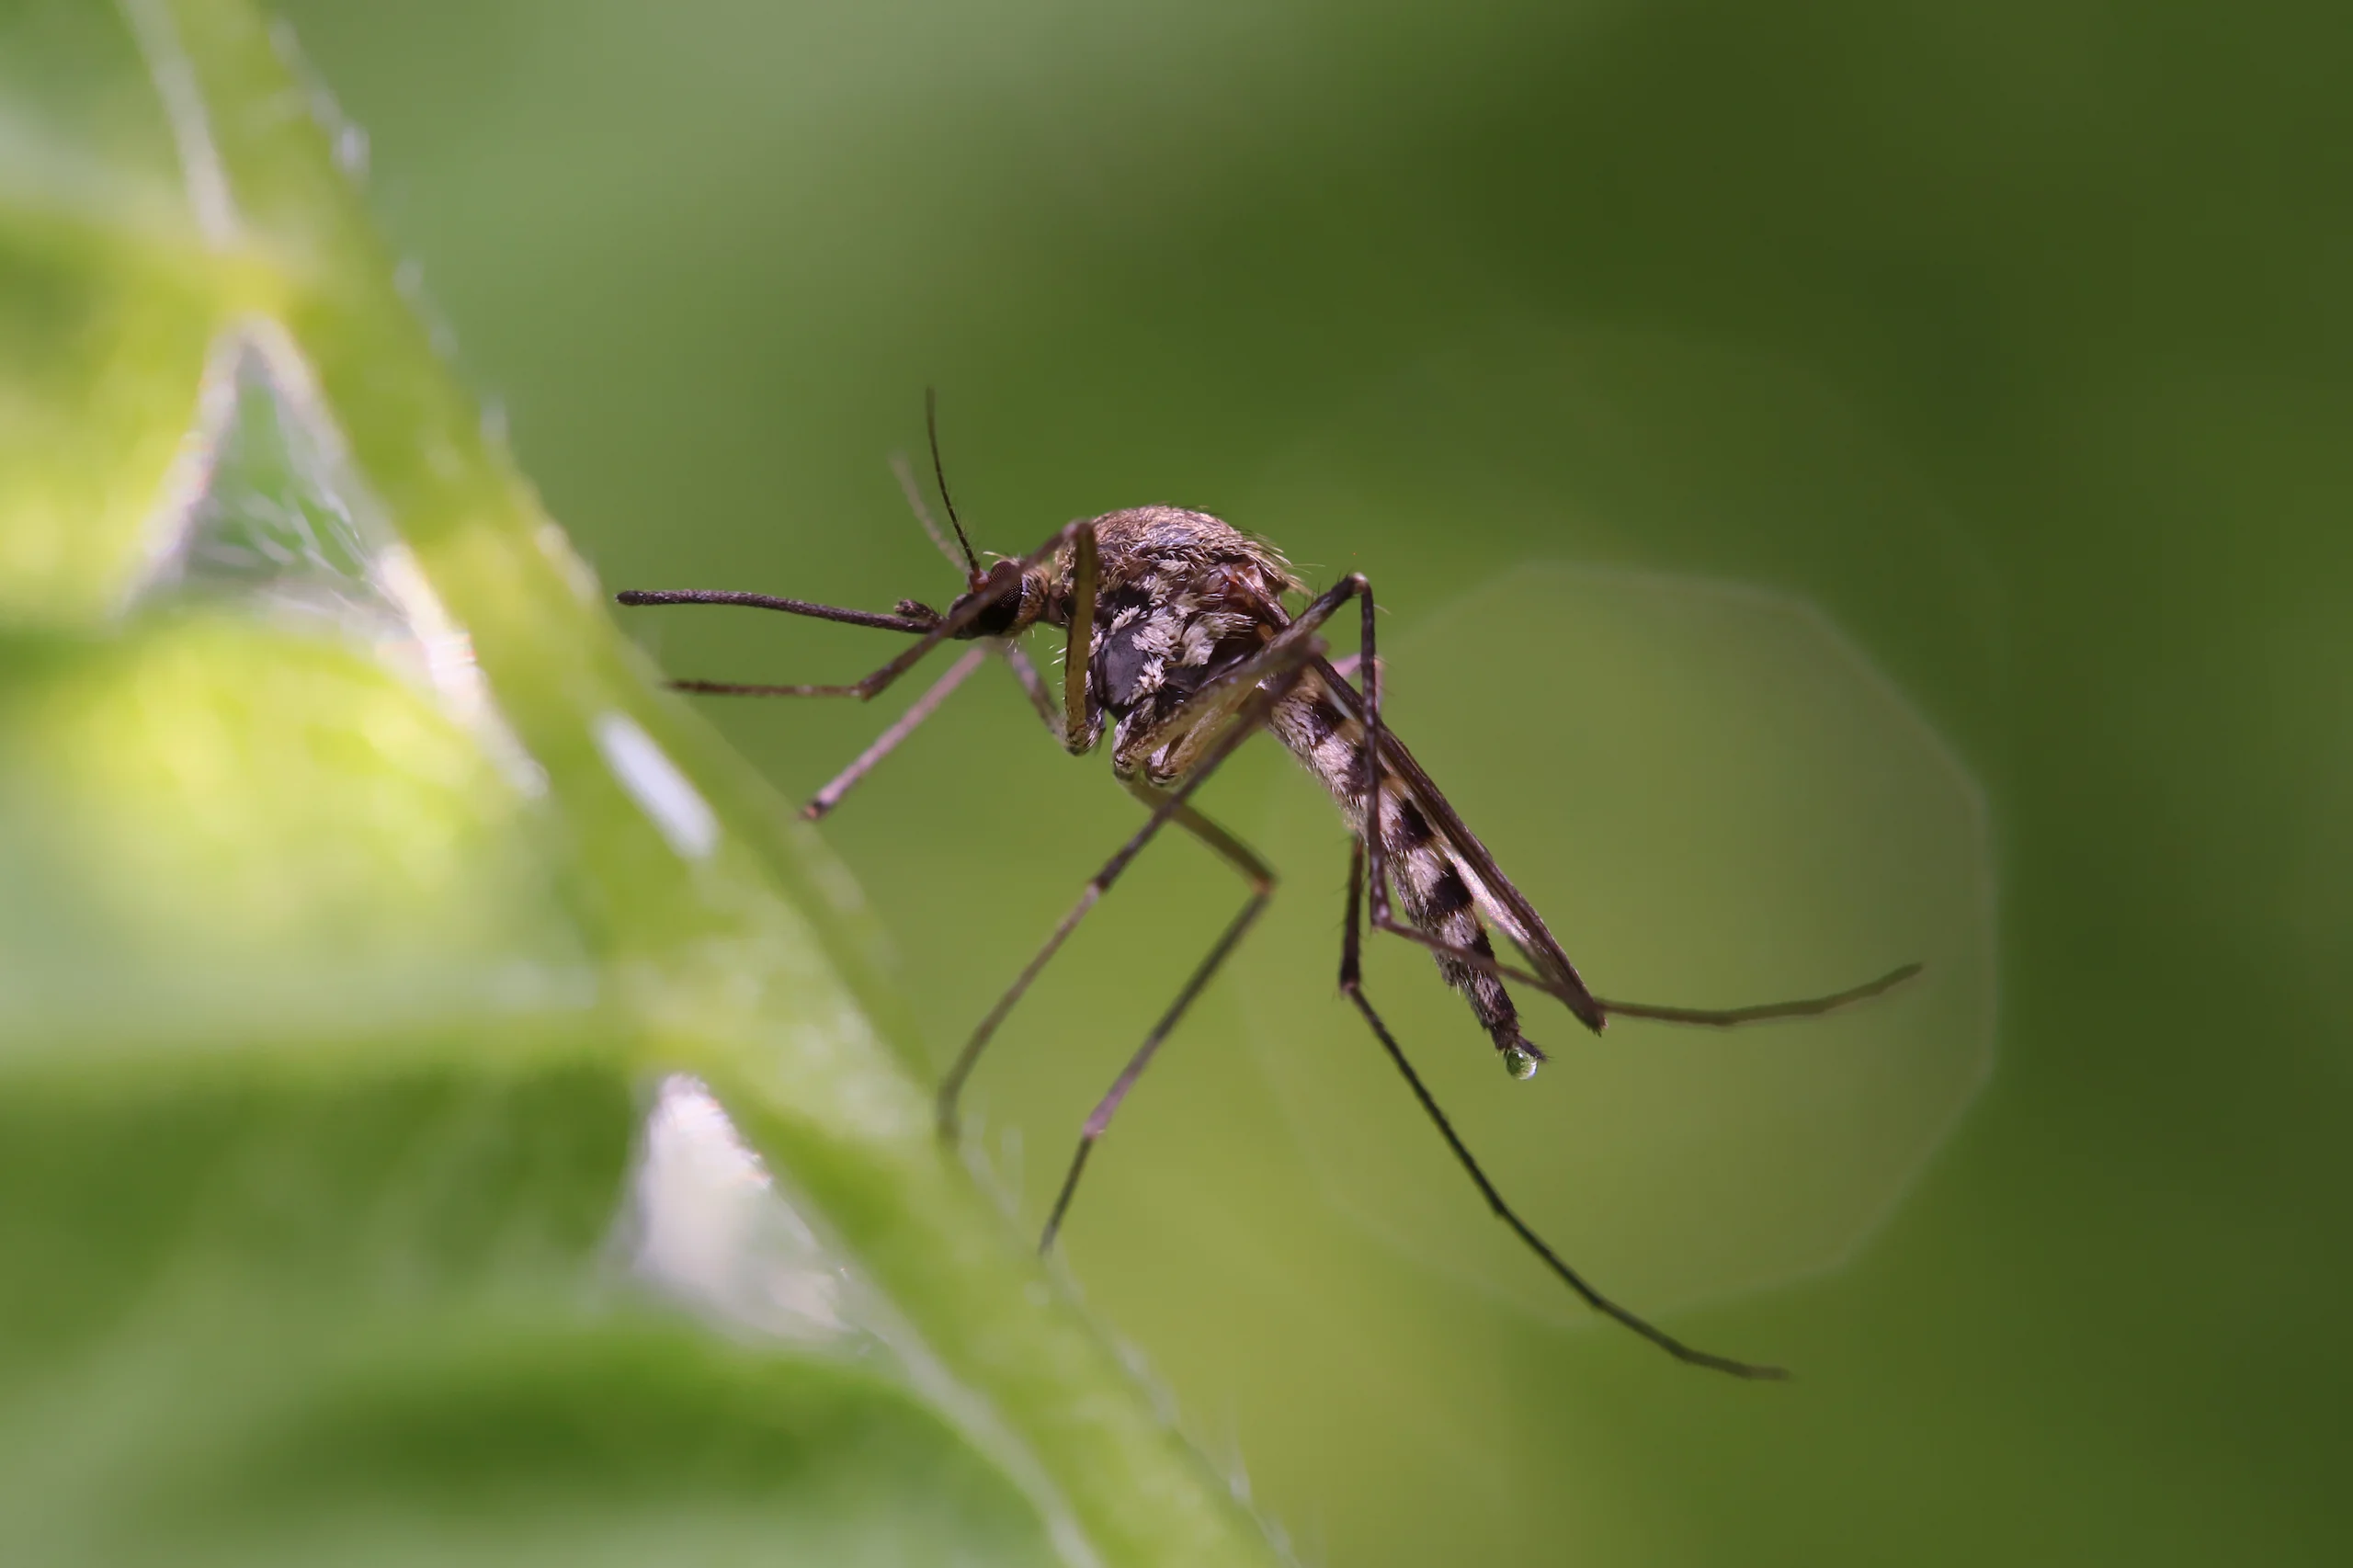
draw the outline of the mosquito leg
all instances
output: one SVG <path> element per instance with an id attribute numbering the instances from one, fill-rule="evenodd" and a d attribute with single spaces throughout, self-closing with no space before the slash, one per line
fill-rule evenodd
<path id="1" fill-rule="evenodd" d="M 829 813 L 856 784 L 937 710 L 946 699 L 989 654 L 1002 657 L 1022 685 L 1049 733 L 1061 739 L 1061 714 L 1032 664 L 1018 647 L 1005 640 L 990 640 L 968 653 L 848 767 L 824 787 L 801 812 L 804 818 L 814 821 Z"/>
<path id="2" fill-rule="evenodd" d="M 1063 738 L 1063 714 L 1035 665 L 1020 647 L 1008 639 L 995 644 L 1006 663 L 1022 687 L 1032 707 L 1050 733 L 1059 741 Z"/>
<path id="3" fill-rule="evenodd" d="M 906 616 L 856 609 L 748 592 L 702 589 L 647 590 L 626 589 L 616 593 L 616 601 L 625 606 L 716 605 L 762 608 L 849 624 L 920 635 L 931 630 L 934 622 Z"/>
<path id="4" fill-rule="evenodd" d="M 1359 916 L 1366 860 L 1365 842 L 1360 837 L 1352 845 L 1340 986 L 1365 1019 L 1442 1139 L 1493 1211 L 1545 1266 L 1587 1304 L 1684 1362 L 1751 1380 L 1782 1380 L 1789 1375 L 1783 1368 L 1745 1362 L 1697 1349 L 1669 1335 L 1608 1299 L 1581 1277 L 1509 1206 L 1462 1141 L 1363 992 L 1360 976 Z"/>
<path id="5" fill-rule="evenodd" d="M 1050 1251 L 1064 1219 L 1088 1157 L 1123 1101 L 1169 1033 L 1261 914 L 1276 886 L 1276 876 L 1264 860 L 1232 835 L 1188 806 L 1180 804 L 1172 819 L 1233 867 L 1250 886 L 1246 902 L 1210 950 L 1089 1117 L 1040 1241 L 1040 1254 Z M 1146 785 L 1131 781 L 1127 788 L 1148 806 L 1157 809 L 1166 796 Z"/>
<path id="6" fill-rule="evenodd" d="M 869 746 L 854 761 L 819 790 L 801 812 L 805 820 L 816 821 L 830 812 L 860 780 L 935 711 L 953 691 L 990 656 L 991 649 L 985 645 L 971 649 Z"/>
<path id="7" fill-rule="evenodd" d="M 758 595 L 701 590 L 624 590 L 616 597 L 623 604 L 731 604 L 746 605 L 916 634 L 915 643 L 857 682 L 842 685 L 756 685 L 682 680 L 670 683 L 677 689 L 717 695 L 840 697 L 869 700 L 892 685 L 940 643 L 966 632 L 986 609 L 1019 590 L 1025 572 L 1050 560 L 1064 544 L 1072 544 L 1084 562 L 1091 562 L 1095 555 L 1092 522 L 1085 519 L 1066 526 L 1024 558 L 998 561 L 947 614 L 932 619 L 846 609 Z"/>
<path id="8" fill-rule="evenodd" d="M 994 1034 L 1074 930 L 1161 828 L 1182 811 L 1188 797 L 1263 723 L 1268 712 L 1297 683 L 1303 672 L 1296 665 L 1262 688 L 1223 730 L 1219 739 L 1190 774 L 1160 801 L 1150 819 L 1097 872 L 1038 951 L 974 1030 L 941 1083 L 937 1100 L 939 1131 L 943 1138 L 953 1138 L 958 1127 L 958 1106 L 962 1087 Z"/>
<path id="9" fill-rule="evenodd" d="M 1884 994 L 1923 972 L 1924 964 L 1913 960 L 1870 981 L 1827 995 L 1718 1009 L 1706 1009 L 1602 999 L 1599 1004 L 1609 1015 L 1705 1027 L 1726 1028 L 1775 1019 L 1822 1016 Z"/>
<path id="10" fill-rule="evenodd" d="M 1089 1117 L 1038 1244 L 1041 1255 L 1051 1251 L 1095 1144 L 1105 1132 L 1117 1110 L 1152 1060 L 1160 1045 L 1261 912 L 1268 893 L 1262 890 L 1255 892 L 1206 956 Z"/>
<path id="11" fill-rule="evenodd" d="M 1072 607 L 1065 645 L 1060 737 L 1066 750 L 1075 756 L 1092 749 L 1101 733 L 1102 710 L 1094 702 L 1090 680 L 1099 576 L 1097 540 L 1091 525 L 1078 525 L 1073 539 Z"/>
<path id="12" fill-rule="evenodd" d="M 1778 1019 L 1817 1017 L 1837 1011 L 1890 992 L 1924 971 L 1925 965 L 1914 960 L 1870 981 L 1826 995 L 1714 1009 L 1591 998 L 1606 1017 L 1623 1017 L 1701 1027 L 1728 1028 Z M 1409 926 L 1375 915 L 1373 927 L 1405 938 L 1435 953 L 1501 978 L 1521 983 L 1565 1001 L 1571 999 L 1565 988 L 1486 954 L 1439 940 Z"/>

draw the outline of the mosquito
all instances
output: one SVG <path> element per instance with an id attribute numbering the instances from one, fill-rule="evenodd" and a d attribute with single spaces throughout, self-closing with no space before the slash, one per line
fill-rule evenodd
<path id="1" fill-rule="evenodd" d="M 1026 555 L 980 562 L 956 514 L 940 460 L 935 402 L 926 397 L 926 427 L 936 483 L 956 544 L 939 531 L 904 458 L 893 464 L 915 517 L 965 581 L 945 611 L 905 598 L 886 614 L 753 593 L 715 590 L 624 590 L 621 605 L 739 605 L 890 631 L 915 640 L 898 655 L 853 684 L 775 685 L 674 679 L 676 690 L 721 696 L 875 699 L 947 641 L 975 643 L 879 738 L 815 795 L 801 814 L 821 819 L 992 655 L 1008 664 L 1050 733 L 1074 756 L 1094 751 L 1110 728 L 1113 775 L 1150 812 L 1145 823 L 1105 863 L 969 1038 L 939 1085 L 936 1111 L 942 1138 L 956 1139 L 961 1094 L 986 1048 L 1034 981 L 1136 857 L 1172 824 L 1233 867 L 1248 895 L 1088 1117 L 1041 1234 L 1040 1253 L 1050 1252 L 1096 1146 L 1163 1044 L 1264 911 L 1278 878 L 1259 854 L 1189 804 L 1194 792 L 1254 733 L 1269 731 L 1330 792 L 1352 837 L 1338 983 L 1490 1210 L 1579 1299 L 1683 1362 L 1747 1379 L 1784 1379 L 1786 1369 L 1710 1353 L 1681 1341 L 1602 1294 L 1509 1205 L 1447 1117 L 1367 994 L 1359 964 L 1363 932 L 1384 931 L 1430 950 L 1446 983 L 1461 993 L 1513 1078 L 1532 1077 L 1547 1054 L 1526 1037 L 1506 981 L 1557 1000 L 1596 1034 L 1614 1017 L 1718 1028 L 1830 1013 L 1883 994 L 1920 972 L 1915 962 L 1836 994 L 1726 1010 L 1606 1000 L 1591 992 L 1540 915 L 1382 719 L 1373 589 L 1358 572 L 1313 596 L 1275 547 L 1208 514 L 1169 506 L 1140 506 L 1070 522 Z M 1059 694 L 1053 691 L 1013 640 L 1041 624 L 1067 633 Z M 1352 600 L 1358 607 L 1358 652 L 1335 663 L 1321 631 Z M 1499 960 L 1487 928 L 1502 932 L 1525 966 Z"/>

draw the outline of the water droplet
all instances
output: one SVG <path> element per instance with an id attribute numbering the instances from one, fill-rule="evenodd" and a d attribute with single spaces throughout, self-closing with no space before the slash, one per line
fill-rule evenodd
<path id="1" fill-rule="evenodd" d="M 1511 1076 L 1517 1080 L 1524 1081 L 1534 1077 L 1543 1059 L 1535 1051 L 1526 1046 L 1515 1044 L 1505 1048 L 1502 1053 L 1504 1063 Z"/>

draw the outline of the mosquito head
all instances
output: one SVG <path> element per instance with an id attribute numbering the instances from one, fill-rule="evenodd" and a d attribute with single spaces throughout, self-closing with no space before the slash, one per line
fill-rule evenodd
<path id="1" fill-rule="evenodd" d="M 1041 573 L 1025 573 L 1019 561 L 1000 561 L 983 573 L 975 574 L 972 588 L 954 601 L 947 613 L 951 616 L 975 601 L 985 601 L 972 620 L 954 634 L 961 640 L 1017 635 L 1038 621 L 1049 599 Z"/>

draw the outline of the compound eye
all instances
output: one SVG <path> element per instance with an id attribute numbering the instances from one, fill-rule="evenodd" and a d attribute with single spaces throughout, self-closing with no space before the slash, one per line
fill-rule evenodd
<path id="1" fill-rule="evenodd" d="M 972 624 L 971 633 L 977 636 L 1001 635 L 1010 631 L 1019 619 L 1025 592 L 1016 591 L 1006 595 L 982 610 Z"/>
<path id="2" fill-rule="evenodd" d="M 983 585 L 960 597 L 956 608 L 961 608 L 971 601 L 995 594 L 995 597 L 957 636 L 966 639 L 1003 635 L 1023 623 L 1023 616 L 1032 587 L 1026 577 L 1018 575 L 1015 563 L 1002 563 Z"/>

